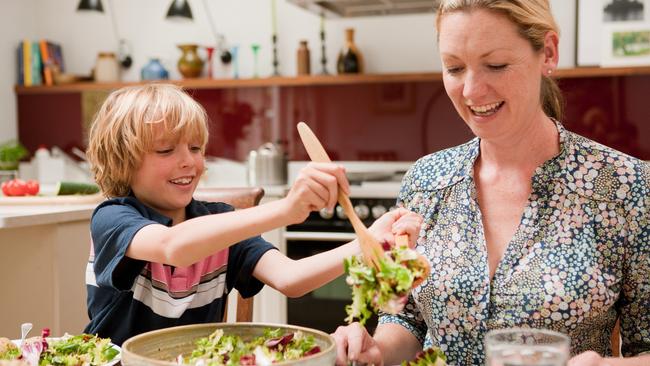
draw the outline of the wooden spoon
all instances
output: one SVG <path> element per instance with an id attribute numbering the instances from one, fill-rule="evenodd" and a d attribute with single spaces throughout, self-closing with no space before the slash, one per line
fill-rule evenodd
<path id="1" fill-rule="evenodd" d="M 340 189 L 338 189 L 338 201 L 351 223 L 358 238 L 363 255 L 364 262 L 369 266 L 379 269 L 379 257 L 383 255 L 383 248 L 371 234 L 359 218 L 354 209 L 348 196 Z M 331 160 L 320 142 L 311 129 L 303 122 L 299 122 L 297 126 L 298 131 L 304 146 L 311 160 L 315 162 L 331 162 Z"/>

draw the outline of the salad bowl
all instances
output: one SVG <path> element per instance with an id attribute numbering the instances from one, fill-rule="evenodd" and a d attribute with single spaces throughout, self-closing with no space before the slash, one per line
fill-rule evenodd
<path id="1" fill-rule="evenodd" d="M 196 340 L 207 337 L 218 329 L 222 329 L 225 335 L 236 335 L 245 340 L 255 338 L 263 335 L 266 329 L 279 329 L 284 333 L 300 331 L 306 335 L 313 336 L 316 343 L 320 348 L 321 352 L 295 360 L 274 363 L 273 366 L 296 365 L 302 365 L 329 366 L 334 365 L 336 356 L 335 341 L 329 334 L 313 329 L 283 324 L 257 323 L 209 323 L 174 327 L 152 331 L 129 338 L 122 345 L 121 363 L 125 366 L 134 366 L 157 365 L 165 366 L 178 365 L 176 361 L 179 355 L 189 355 L 196 347 Z"/>

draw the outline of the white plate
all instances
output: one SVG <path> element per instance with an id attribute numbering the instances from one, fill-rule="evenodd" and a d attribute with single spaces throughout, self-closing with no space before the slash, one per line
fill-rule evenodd
<path id="1" fill-rule="evenodd" d="M 114 344 L 110 343 L 111 347 L 116 350 L 118 351 L 118 353 L 113 360 L 108 363 L 101 365 L 104 366 L 111 366 L 115 365 L 119 363 L 121 359 L 121 348 L 118 346 Z M 54 342 L 59 340 L 63 337 L 48 337 L 46 338 L 48 342 Z M 20 340 L 15 339 L 11 341 L 18 346 L 19 348 L 20 346 Z M 30 338 L 34 338 L 32 337 L 28 337 L 28 339 Z"/>

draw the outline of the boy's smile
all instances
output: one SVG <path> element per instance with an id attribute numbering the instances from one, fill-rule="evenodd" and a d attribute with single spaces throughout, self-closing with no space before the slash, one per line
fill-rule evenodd
<path id="1" fill-rule="evenodd" d="M 164 215 L 173 219 L 174 225 L 185 220 L 185 208 L 191 199 L 205 168 L 202 148 L 199 143 L 194 143 L 186 138 L 176 139 L 158 138 L 154 141 L 152 151 L 144 153 L 140 166 L 134 175 L 131 188 L 135 196 L 144 203 Z"/>

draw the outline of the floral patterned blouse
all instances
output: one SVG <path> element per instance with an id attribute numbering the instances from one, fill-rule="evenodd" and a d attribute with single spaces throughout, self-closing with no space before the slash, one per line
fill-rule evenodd
<path id="1" fill-rule="evenodd" d="M 473 172 L 474 163 L 479 153 L 480 140 L 476 138 L 463 145 L 432 154 L 418 160 L 405 176 L 399 198 L 400 204 L 422 215 L 424 221 L 417 247 L 430 261 L 432 268 L 430 277 L 413 291 L 403 312 L 396 315 L 381 314 L 380 323 L 397 323 L 405 327 L 425 346 L 433 344 L 440 347 L 453 365 L 484 365 L 484 336 L 489 330 L 510 327 L 545 328 L 565 333 L 571 337 L 573 355 L 590 349 L 604 355 L 611 355 L 610 335 L 616 319 L 621 317 L 622 355 L 629 356 L 650 352 L 650 164 L 616 151 L 568 131 L 557 122 L 560 139 L 560 154 L 537 168 L 532 179 L 532 191 L 517 230 L 510 242 L 492 280 L 489 276 L 486 247 Z"/>

